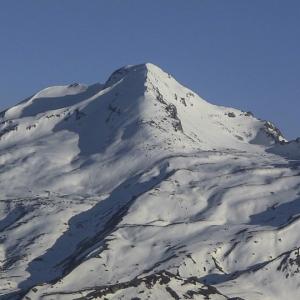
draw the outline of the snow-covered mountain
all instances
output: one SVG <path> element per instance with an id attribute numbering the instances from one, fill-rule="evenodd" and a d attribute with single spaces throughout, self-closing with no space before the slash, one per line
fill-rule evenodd
<path id="1" fill-rule="evenodd" d="M 77 84 L 47 88 L 0 114 L 0 246 L 0 299 L 216 299 L 275 300 L 300 298 L 300 261 L 299 239 L 300 193 L 300 140 L 288 142 L 272 123 L 255 118 L 252 113 L 210 104 L 179 83 L 171 76 L 152 64 L 123 67 L 114 72 L 105 83 L 88 86 Z"/>

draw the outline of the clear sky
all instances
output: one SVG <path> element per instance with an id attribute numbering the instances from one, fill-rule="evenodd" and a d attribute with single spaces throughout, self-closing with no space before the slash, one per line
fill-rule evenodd
<path id="1" fill-rule="evenodd" d="M 51 85 L 68 84 L 72 82 L 90 83 L 103 82 L 112 71 L 124 65 L 151 62 L 160 66 L 190 88 L 212 103 L 253 111 L 257 117 L 274 121 L 289 139 L 300 135 L 299 119 L 300 115 L 300 0 L 122 0 L 0 0 L 0 109 L 10 106 L 39 90 Z"/>

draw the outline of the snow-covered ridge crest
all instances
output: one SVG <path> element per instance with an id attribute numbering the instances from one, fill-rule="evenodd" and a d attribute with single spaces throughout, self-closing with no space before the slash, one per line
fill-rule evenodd
<path id="1" fill-rule="evenodd" d="M 243 144 L 258 144 L 268 147 L 280 143 L 286 142 L 280 131 L 270 122 L 258 120 L 250 113 L 231 108 L 218 106 L 208 103 L 194 92 L 183 86 L 170 75 L 151 63 L 144 64 L 126 66 L 113 72 L 104 85 L 98 84 L 90 86 L 75 84 L 64 86 L 49 87 L 37 93 L 26 100 L 2 113 L 2 134 L 0 129 L 0 135 L 6 139 L 10 136 L 18 136 L 6 133 L 16 133 L 16 129 L 23 125 L 27 128 L 37 128 L 38 124 L 46 131 L 47 125 L 43 120 L 51 115 L 57 116 L 56 121 L 51 123 L 50 130 L 63 120 L 68 120 L 70 115 L 74 114 L 89 115 L 100 109 L 104 112 L 101 107 L 107 105 L 109 114 L 116 112 L 125 123 L 134 121 L 153 126 L 169 132 L 169 124 L 176 132 L 178 128 L 185 136 L 199 144 L 198 147 L 209 148 L 225 147 L 244 148 Z"/>

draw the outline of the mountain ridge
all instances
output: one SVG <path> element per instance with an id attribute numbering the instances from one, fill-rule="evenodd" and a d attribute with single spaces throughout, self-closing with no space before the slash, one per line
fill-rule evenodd
<path id="1" fill-rule="evenodd" d="M 144 72 L 144 77 L 146 89 L 149 88 L 146 84 L 151 84 L 152 88 L 156 89 L 152 82 L 148 83 L 149 75 L 152 72 L 157 73 L 155 75 L 163 73 L 170 78 L 172 78 L 170 74 L 164 72 L 158 67 L 150 63 L 144 63 L 146 64 L 135 65 L 131 65 L 123 67 L 113 72 L 105 83 L 104 85 L 98 83 L 90 86 L 75 83 L 65 86 L 55 86 L 46 88 L 37 93 L 33 96 L 25 100 L 20 103 L 15 107 L 6 110 L 1 113 L 3 120 L 16 119 L 18 116 L 18 114 L 13 114 L 14 110 L 24 103 L 28 105 L 36 99 L 45 98 L 43 101 L 46 102 L 46 98 L 61 98 L 65 96 L 70 96 L 78 94 L 81 94 L 81 92 L 85 92 L 89 89 L 94 89 L 96 86 L 96 91 L 100 92 L 104 89 L 108 88 L 112 85 L 123 79 L 130 73 L 139 71 L 140 73 Z M 285 142 L 286 140 L 282 135 L 279 129 L 276 128 L 271 122 L 265 121 L 265 127 L 270 134 L 277 137 L 277 142 Z M 83 100 L 84 99 L 89 98 L 89 95 L 83 95 L 82 99 L 75 99 L 74 104 Z M 50 110 L 54 110 L 58 108 L 54 106 L 47 109 Z M 61 107 L 68 106 L 61 103 L 60 104 Z M 245 113 L 249 116 L 252 116 L 252 113 Z M 190 91 L 191 96 L 196 93 Z M 229 112 L 230 117 L 235 114 Z M 41 113 L 38 110 L 35 114 Z M 25 117 L 29 114 L 25 112 Z M 205 100 L 198 97 L 203 101 Z M 59 100 L 63 103 L 62 99 Z M 184 101 L 186 99 L 181 99 Z"/>

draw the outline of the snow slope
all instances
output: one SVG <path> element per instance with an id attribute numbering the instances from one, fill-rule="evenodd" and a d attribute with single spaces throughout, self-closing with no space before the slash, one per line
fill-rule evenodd
<path id="1" fill-rule="evenodd" d="M 272 123 L 257 119 L 251 113 L 210 104 L 179 83 L 169 74 L 152 64 L 123 67 L 114 72 L 105 83 L 88 86 L 77 84 L 47 88 L 13 107 L 1 113 L 0 136 L 0 246 L 0 299 L 238 299 L 253 300 L 296 299 L 300 294 L 298 285 L 300 265 L 299 246 L 300 186 L 300 140 L 288 142 Z"/>

